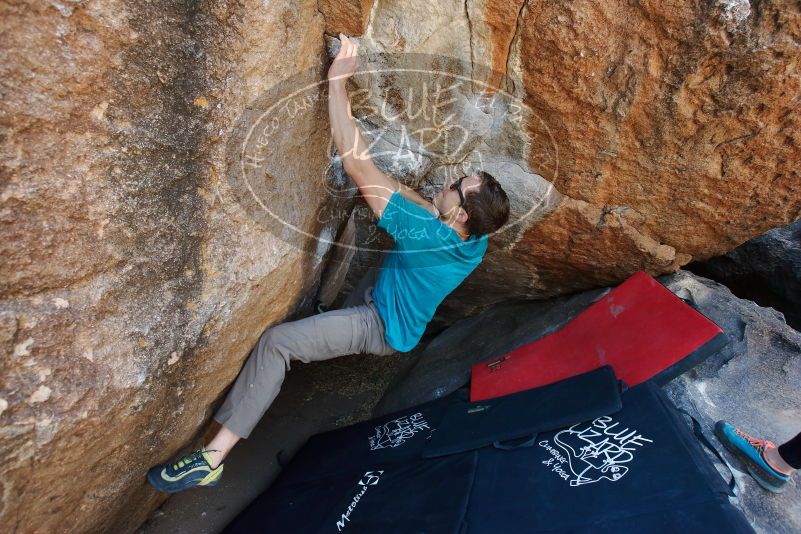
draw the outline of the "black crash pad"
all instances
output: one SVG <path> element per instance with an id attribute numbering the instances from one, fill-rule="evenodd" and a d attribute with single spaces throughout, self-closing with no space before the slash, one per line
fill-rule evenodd
<path id="1" fill-rule="evenodd" d="M 557 429 L 604 415 L 616 413 L 622 408 L 618 381 L 611 367 L 605 366 L 598 369 L 545 386 L 505 396 L 478 402 L 461 401 L 448 403 L 441 422 L 422 452 L 424 457 L 435 457 L 482 447 L 498 442 L 536 435 L 541 432 Z"/>

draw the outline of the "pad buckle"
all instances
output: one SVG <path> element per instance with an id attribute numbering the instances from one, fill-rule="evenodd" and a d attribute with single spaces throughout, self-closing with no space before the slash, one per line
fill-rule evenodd
<path id="1" fill-rule="evenodd" d="M 491 372 L 496 370 L 501 367 L 502 362 L 506 361 L 510 357 L 507 355 L 487 363 L 487 367 L 489 368 Z"/>

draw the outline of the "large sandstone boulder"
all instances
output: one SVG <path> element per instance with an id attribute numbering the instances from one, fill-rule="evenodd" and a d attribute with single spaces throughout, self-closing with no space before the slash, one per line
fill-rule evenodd
<path id="1" fill-rule="evenodd" d="M 314 293 L 326 249 L 311 238 L 298 242 L 265 229 L 237 201 L 238 192 L 226 181 L 225 144 L 245 107 L 288 73 L 311 69 L 324 79 L 323 20 L 314 1 L 204 3 L 182 2 L 3 2 L 2 111 L 2 284 L 0 400 L 0 523 L 5 531 L 30 532 L 132 531 L 164 497 L 145 485 L 147 466 L 176 454 L 209 418 L 215 401 L 235 377 L 244 358 L 264 328 L 291 313 L 307 293 Z M 328 162 L 327 108 L 322 100 L 283 134 L 286 175 L 278 175 L 285 204 L 298 207 L 294 221 L 311 235 L 337 232 L 316 221 L 315 211 L 334 201 L 318 184 Z"/>
<path id="2" fill-rule="evenodd" d="M 491 252 L 481 268 L 441 307 L 441 324 L 510 297 L 543 297 L 616 282 L 640 268 L 655 273 L 672 271 L 691 259 L 719 254 L 766 230 L 799 218 L 798 174 L 799 6 L 769 1 L 674 5 L 588 2 L 332 0 L 208 2 L 94 0 L 85 2 L 5 3 L 1 6 L 2 148 L 0 336 L 4 352 L 0 374 L 0 448 L 2 452 L 0 522 L 22 532 L 132 530 L 162 498 L 143 482 L 148 465 L 167 458 L 194 439 L 264 327 L 309 309 L 329 255 L 343 265 L 375 266 L 381 246 L 365 251 L 359 236 L 380 240 L 370 222 L 353 220 L 355 190 L 331 155 L 323 80 L 337 31 L 359 32 L 367 65 L 391 66 L 399 53 L 417 54 L 438 81 L 460 76 L 469 82 L 447 94 L 454 99 L 442 108 L 458 125 L 416 123 L 436 138 L 423 151 L 402 133 L 403 120 L 371 119 L 365 111 L 383 99 L 395 112 L 406 109 L 408 82 L 383 72 L 354 78 L 353 89 L 386 89 L 385 96 L 364 98 L 354 110 L 365 128 L 384 134 L 371 140 L 388 154 L 403 148 L 403 157 L 377 158 L 387 171 L 430 193 L 451 173 L 486 167 L 506 184 L 513 199 L 513 223 L 492 239 Z M 326 284 L 356 286 L 343 267 L 329 267 Z M 275 98 L 305 83 L 303 97 L 274 108 Z M 339 241 L 355 244 L 356 252 L 342 252 Z"/>
<path id="3" fill-rule="evenodd" d="M 725 286 L 683 271 L 659 279 L 668 289 L 690 302 L 725 330 L 729 344 L 699 365 L 668 383 L 665 388 L 676 403 L 700 420 L 705 433 L 716 444 L 712 429 L 716 420 L 726 418 L 757 436 L 762 436 L 780 443 L 801 432 L 801 399 L 796 391 L 801 379 L 801 334 L 786 325 L 780 313 L 736 297 Z M 493 358 L 559 329 L 605 293 L 607 289 L 595 289 L 570 296 L 540 301 L 518 301 L 499 304 L 478 315 L 457 322 L 413 353 L 418 361 L 405 374 L 398 376 L 374 411 L 374 415 L 383 415 L 441 397 L 468 383 L 472 364 Z M 739 484 L 738 503 L 754 527 L 761 532 L 794 533 L 801 529 L 801 490 L 797 484 L 791 484 L 781 496 L 769 496 L 743 471 L 743 467 L 727 454 Z M 726 468 L 720 467 L 724 476 L 731 476 Z"/>
<path id="4" fill-rule="evenodd" d="M 446 55 L 474 67 L 472 77 L 507 95 L 526 112 L 511 136 L 493 130 L 464 160 L 497 173 L 504 183 L 511 184 L 509 164 L 528 174 L 528 181 L 548 195 L 535 216 L 523 217 L 533 202 L 530 194 L 512 190 L 514 228 L 495 236 L 485 263 L 441 306 L 437 320 L 444 323 L 507 298 L 520 296 L 543 297 L 618 282 L 639 269 L 653 274 L 671 272 L 690 261 L 717 255 L 771 228 L 786 224 L 801 215 L 798 167 L 801 141 L 797 100 L 801 82 L 793 73 L 799 67 L 801 26 L 800 6 L 776 0 L 752 5 L 746 1 L 686 2 L 679 6 L 657 3 L 505 1 L 489 0 L 431 2 L 408 0 L 377 2 L 360 42 L 365 50 Z M 421 180 L 437 182 L 438 160 Z M 506 162 L 506 168 L 484 161 L 491 156 Z"/>

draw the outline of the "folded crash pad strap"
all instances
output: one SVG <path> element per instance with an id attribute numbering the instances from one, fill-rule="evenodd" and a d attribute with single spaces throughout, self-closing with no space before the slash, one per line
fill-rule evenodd
<path id="1" fill-rule="evenodd" d="M 525 447 L 530 447 L 534 445 L 538 434 L 534 434 L 526 438 L 522 438 L 514 440 L 499 441 L 495 441 L 493 444 L 494 447 L 502 450 L 512 450 Z"/>
<path id="2" fill-rule="evenodd" d="M 694 434 L 701 444 L 708 450 L 726 467 L 730 474 L 730 479 L 728 483 L 729 495 L 732 496 L 736 496 L 737 483 L 732 467 L 704 434 L 699 421 L 692 415 L 684 409 L 677 408 L 678 412 L 689 417 L 692 422 Z"/>
<path id="3" fill-rule="evenodd" d="M 556 383 L 506 396 L 479 402 L 469 402 L 465 399 L 449 404 L 437 429 L 423 449 L 423 457 L 435 457 L 473 449 L 523 437 L 527 439 L 540 432 L 557 429 L 600 416 L 615 413 L 622 408 L 617 378 L 610 366 L 603 367 Z"/>
<path id="4" fill-rule="evenodd" d="M 648 275 L 642 272 L 636 274 L 614 289 L 605 294 L 561 329 L 494 359 L 475 365 L 472 370 L 471 401 L 480 401 L 548 384 L 595 369 L 603 365 L 611 365 L 620 379 L 631 387 L 655 377 L 664 383 L 721 348 L 728 342 L 721 328 Z"/>

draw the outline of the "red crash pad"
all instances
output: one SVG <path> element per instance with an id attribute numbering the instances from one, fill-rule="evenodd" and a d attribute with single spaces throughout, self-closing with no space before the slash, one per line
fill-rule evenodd
<path id="1" fill-rule="evenodd" d="M 472 368 L 471 401 L 479 401 L 510 394 L 545 385 L 594 370 L 604 365 L 611 365 L 619 378 L 631 388 L 674 366 L 690 354 L 718 349 L 727 342 L 721 328 L 675 295 L 646 273 L 639 272 L 605 295 L 558 331 L 516 349 L 500 357 L 477 364 Z"/>

